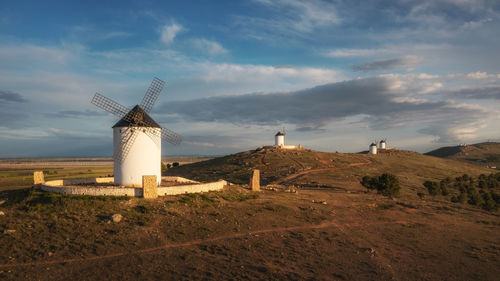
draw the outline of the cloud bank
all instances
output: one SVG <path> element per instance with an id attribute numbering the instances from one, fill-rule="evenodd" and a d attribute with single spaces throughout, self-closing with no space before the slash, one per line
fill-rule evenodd
<path id="1" fill-rule="evenodd" d="M 419 132 L 437 137 L 439 141 L 454 141 L 459 139 L 472 137 L 477 129 L 481 127 L 482 120 L 489 114 L 488 110 L 478 106 L 469 106 L 455 103 L 450 101 L 430 100 L 412 96 L 401 87 L 402 82 L 397 78 L 380 76 L 327 84 L 312 88 L 284 93 L 250 94 L 235 96 L 219 96 L 183 101 L 176 101 L 165 104 L 159 110 L 174 114 L 186 119 L 199 122 L 217 122 L 247 125 L 265 125 L 294 124 L 298 130 L 304 131 L 311 130 L 320 130 L 329 123 L 343 120 L 349 117 L 362 117 L 362 121 L 367 123 L 370 128 L 381 130 L 405 126 L 410 124 L 418 128 Z"/>
<path id="2" fill-rule="evenodd" d="M 421 57 L 413 56 L 406 56 L 404 57 L 385 60 L 379 60 L 372 62 L 354 66 L 351 68 L 355 71 L 361 71 L 365 72 L 383 70 L 388 70 L 398 68 L 409 68 L 414 66 L 419 63 L 423 59 Z"/>
<path id="3" fill-rule="evenodd" d="M 22 103 L 27 101 L 23 96 L 17 93 L 12 92 L 3 90 L 0 90 L 0 101 L 5 102 L 15 102 Z"/>

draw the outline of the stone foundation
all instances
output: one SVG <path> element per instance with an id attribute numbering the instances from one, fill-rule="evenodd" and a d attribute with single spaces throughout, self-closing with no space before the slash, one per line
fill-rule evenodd
<path id="1" fill-rule="evenodd" d="M 143 188 L 130 187 L 114 186 L 114 177 L 107 177 L 105 178 L 69 179 L 48 181 L 40 185 L 40 188 L 45 191 L 65 194 L 78 195 L 103 196 L 119 196 L 142 197 L 144 196 Z M 200 183 L 179 177 L 162 177 L 162 180 L 172 181 L 176 181 L 180 183 L 194 183 L 191 185 L 182 185 L 165 187 L 157 186 L 157 196 L 176 195 L 190 193 L 199 193 L 213 191 L 221 191 L 228 183 L 222 179 L 216 182 L 206 183 Z M 108 186 L 77 186 L 77 184 L 91 184 L 94 183 L 106 183 L 111 184 Z"/>

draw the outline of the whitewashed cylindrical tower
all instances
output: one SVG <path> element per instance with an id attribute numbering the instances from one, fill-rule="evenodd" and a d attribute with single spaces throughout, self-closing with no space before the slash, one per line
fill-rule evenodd
<path id="1" fill-rule="evenodd" d="M 376 143 L 372 143 L 369 148 L 369 154 L 377 154 L 377 145 Z"/>
<path id="2" fill-rule="evenodd" d="M 285 134 L 281 132 L 278 132 L 275 136 L 275 145 L 278 146 L 284 146 L 285 144 Z"/>
<path id="3" fill-rule="evenodd" d="M 379 148 L 382 149 L 386 149 L 386 141 L 385 140 L 381 140 L 379 144 Z"/>
<path id="4" fill-rule="evenodd" d="M 138 187 L 142 186 L 142 176 L 147 175 L 156 175 L 158 186 L 161 182 L 161 127 L 153 120 L 139 107 L 139 109 L 133 108 L 129 114 L 134 114 L 134 110 L 141 110 L 142 119 L 148 121 L 145 123 L 132 124 L 123 119 L 116 123 L 113 127 L 114 163 L 114 183 L 123 186 L 133 186 Z"/>

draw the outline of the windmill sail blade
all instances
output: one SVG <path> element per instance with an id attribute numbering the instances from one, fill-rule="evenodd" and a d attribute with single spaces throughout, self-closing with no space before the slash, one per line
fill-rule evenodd
<path id="1" fill-rule="evenodd" d="M 156 147 L 160 147 L 161 145 L 161 139 L 156 138 L 159 136 L 161 136 L 161 134 L 158 130 L 151 128 L 147 128 L 145 129 L 144 130 L 145 134 L 149 136 L 154 143 L 155 143 Z"/>
<path id="2" fill-rule="evenodd" d="M 176 133 L 168 129 L 162 127 L 161 135 L 162 139 L 166 140 L 168 142 L 175 145 L 179 145 L 181 143 L 182 139 L 182 137 Z"/>
<path id="3" fill-rule="evenodd" d="M 139 133 L 138 129 L 129 128 L 127 133 L 121 140 L 122 145 L 122 149 L 116 152 L 114 156 L 115 161 L 118 161 L 122 163 L 124 162 Z"/>
<path id="4" fill-rule="evenodd" d="M 150 112 L 152 108 L 163 88 L 165 84 L 165 82 L 155 77 L 151 83 L 140 105 L 143 110 L 148 113 Z"/>
<path id="5" fill-rule="evenodd" d="M 128 108 L 102 95 L 98 93 L 96 93 L 93 98 L 91 102 L 91 103 L 112 114 L 120 118 L 122 118 L 129 112 Z"/>

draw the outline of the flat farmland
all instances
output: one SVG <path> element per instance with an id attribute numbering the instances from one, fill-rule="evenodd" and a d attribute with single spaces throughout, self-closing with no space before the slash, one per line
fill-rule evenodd
<path id="1" fill-rule="evenodd" d="M 25 158 L 23 159 L 0 159 L 0 190 L 17 189 L 31 187 L 33 182 L 33 171 L 44 171 L 45 180 L 79 178 L 113 176 L 113 163 L 112 158 Z M 165 157 L 161 159 L 165 164 L 177 162 L 181 165 L 193 163 L 210 159 L 209 157 L 179 156 L 174 157 Z"/>

